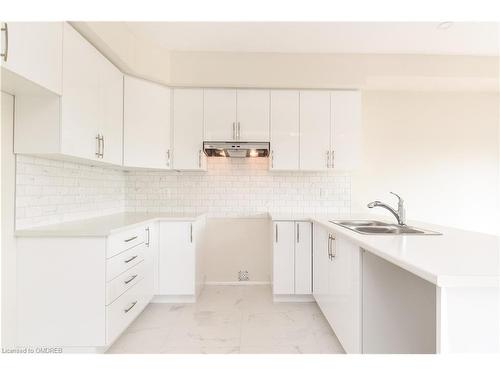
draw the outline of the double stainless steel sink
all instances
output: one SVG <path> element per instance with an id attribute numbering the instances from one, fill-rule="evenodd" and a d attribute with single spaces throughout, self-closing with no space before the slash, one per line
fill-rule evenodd
<path id="1" fill-rule="evenodd" d="M 374 220 L 332 220 L 330 222 L 351 230 L 360 234 L 393 235 L 441 235 L 441 233 L 429 230 L 417 228 L 405 225 L 392 224 Z"/>

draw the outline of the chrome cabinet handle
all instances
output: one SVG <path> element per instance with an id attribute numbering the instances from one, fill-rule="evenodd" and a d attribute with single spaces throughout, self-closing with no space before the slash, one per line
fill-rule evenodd
<path id="1" fill-rule="evenodd" d="M 326 167 L 329 168 L 330 168 L 330 151 L 327 151 L 326 154 Z"/>
<path id="2" fill-rule="evenodd" d="M 0 57 L 2 57 L 4 62 L 7 62 L 8 56 L 9 43 L 8 30 L 8 24 L 5 22 L 3 27 L 1 29 L 2 32 L 5 32 L 5 50 L 4 52 L 0 54 Z"/>
<path id="3" fill-rule="evenodd" d="M 300 241 L 300 224 L 298 223 L 296 223 L 296 227 L 297 235 L 296 234 L 297 239 L 297 243 L 301 242 Z"/>
<path id="4" fill-rule="evenodd" d="M 278 225 L 276 222 L 275 227 L 275 242 L 278 243 Z"/>
<path id="5" fill-rule="evenodd" d="M 190 243 L 193 243 L 193 225 L 191 222 L 190 227 Z"/>
<path id="6" fill-rule="evenodd" d="M 132 308 L 136 305 L 138 301 L 134 301 L 131 305 L 131 306 L 125 309 L 124 310 L 125 313 L 128 313 L 131 309 L 132 311 Z"/>
<path id="7" fill-rule="evenodd" d="M 129 238 L 125 240 L 123 241 L 127 243 L 128 242 L 129 242 L 138 238 L 138 236 L 134 236 Z"/>
<path id="8" fill-rule="evenodd" d="M 237 139 L 240 140 L 240 133 L 241 135 L 240 130 L 241 130 L 240 126 L 240 122 L 238 122 L 237 125 Z"/>
<path id="9" fill-rule="evenodd" d="M 101 159 L 104 158 L 104 154 L 105 144 L 104 137 L 105 136 L 101 135 L 101 140 L 102 144 L 101 149 Z"/>
<path id="10" fill-rule="evenodd" d="M 331 153 L 330 164 L 330 168 L 334 168 L 334 150 L 332 150 Z"/>
<path id="11" fill-rule="evenodd" d="M 199 150 L 198 155 L 198 162 L 199 168 L 201 168 L 202 152 L 203 151 Z"/>
<path id="12" fill-rule="evenodd" d="M 130 258 L 124 261 L 126 263 L 128 263 L 132 261 L 138 257 L 136 254 L 135 256 L 133 256 Z"/>
<path id="13" fill-rule="evenodd" d="M 271 150 L 271 168 L 274 168 L 274 150 Z"/>
<path id="14" fill-rule="evenodd" d="M 236 126 L 235 122 L 232 123 L 233 129 L 233 140 L 236 140 Z"/>
<path id="15" fill-rule="evenodd" d="M 167 162 L 166 160 L 166 164 L 169 168 L 170 167 L 171 159 L 171 153 L 169 148 L 166 152 Z"/>
<path id="16" fill-rule="evenodd" d="M 128 284 L 134 280 L 138 275 L 136 274 L 132 276 L 129 278 L 130 279 L 124 281 L 124 284 Z"/>
<path id="17" fill-rule="evenodd" d="M 101 146 L 100 140 L 100 136 L 99 134 L 95 137 L 96 141 L 96 149 L 95 156 L 98 158 L 100 158 L 100 144 Z"/>
<path id="18" fill-rule="evenodd" d="M 146 228 L 147 236 L 146 247 L 149 247 L 150 245 L 150 228 L 148 227 Z"/>
<path id="19" fill-rule="evenodd" d="M 332 250 L 331 251 L 331 258 L 332 260 L 337 257 L 336 256 L 336 239 L 332 234 L 331 241 L 332 245 L 331 246 Z"/>

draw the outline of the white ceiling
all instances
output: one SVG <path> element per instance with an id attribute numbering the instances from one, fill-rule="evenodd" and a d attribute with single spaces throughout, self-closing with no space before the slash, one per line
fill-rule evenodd
<path id="1" fill-rule="evenodd" d="M 326 22 L 322 23 L 302 22 L 127 22 L 126 25 L 133 34 L 172 51 L 217 51 L 250 52 L 313 53 L 366 53 L 478 55 L 486 55 L 495 56 L 499 55 L 499 35 L 497 23 L 453 23 L 449 29 L 440 29 L 436 22 L 403 23 L 379 22 Z"/>

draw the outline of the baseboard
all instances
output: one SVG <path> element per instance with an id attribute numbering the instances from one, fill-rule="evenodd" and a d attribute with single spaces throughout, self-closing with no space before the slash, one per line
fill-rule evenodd
<path id="1" fill-rule="evenodd" d="M 208 281 L 204 283 L 207 286 L 239 286 L 243 285 L 247 286 L 258 285 L 268 285 L 272 284 L 268 281 Z"/>
<path id="2" fill-rule="evenodd" d="M 273 295 L 273 302 L 314 302 L 315 300 L 313 296 L 314 295 Z"/>
<path id="3" fill-rule="evenodd" d="M 192 295 L 155 295 L 151 301 L 151 303 L 195 303 L 196 301 L 196 296 Z"/>

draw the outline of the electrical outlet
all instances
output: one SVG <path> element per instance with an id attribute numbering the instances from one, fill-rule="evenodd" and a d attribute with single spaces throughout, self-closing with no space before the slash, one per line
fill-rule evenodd
<path id="1" fill-rule="evenodd" d="M 238 273 L 238 277 L 239 281 L 247 281 L 249 280 L 249 276 L 248 271 L 245 270 L 245 271 L 240 270 Z"/>

